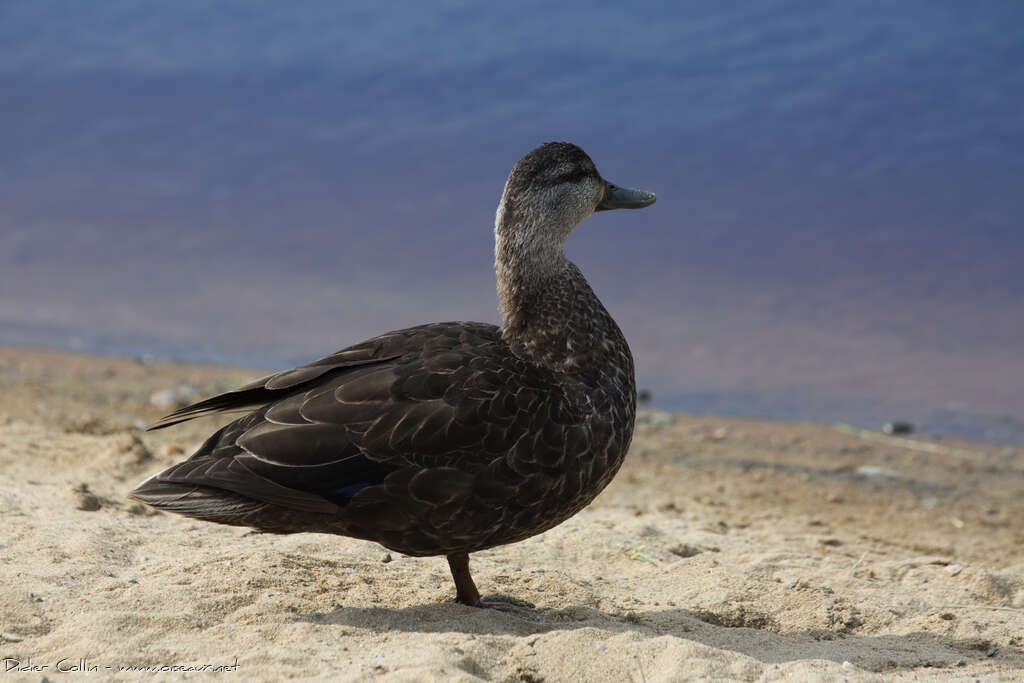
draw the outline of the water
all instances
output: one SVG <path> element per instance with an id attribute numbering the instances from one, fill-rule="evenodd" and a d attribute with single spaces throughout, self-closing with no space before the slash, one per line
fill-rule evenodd
<path id="1" fill-rule="evenodd" d="M 0 16 L 0 341 L 278 365 L 309 359 L 384 330 L 440 319 L 497 320 L 490 267 L 491 223 L 503 180 L 514 160 L 543 140 L 570 139 L 590 152 L 607 178 L 658 192 L 659 203 L 647 211 L 599 215 L 580 228 L 568 248 L 626 331 L 637 359 L 639 380 L 663 407 L 874 424 L 907 418 L 930 430 L 1024 443 L 1024 319 L 1019 302 L 1024 291 L 1024 198 L 1024 4 L 913 2 L 642 3 L 633 5 L 530 2 L 498 7 L 474 3 L 393 3 L 373 10 L 334 3 L 212 2 L 6 3 Z"/>

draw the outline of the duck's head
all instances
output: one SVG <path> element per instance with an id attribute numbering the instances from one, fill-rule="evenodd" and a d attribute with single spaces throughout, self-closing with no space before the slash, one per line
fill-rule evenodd
<path id="1" fill-rule="evenodd" d="M 548 142 L 533 150 L 520 159 L 509 175 L 497 212 L 495 230 L 499 244 L 505 242 L 519 250 L 531 251 L 556 249 L 559 253 L 568 236 L 577 225 L 596 211 L 623 208 L 639 209 L 653 204 L 657 198 L 651 192 L 620 187 L 602 178 L 589 156 L 576 145 L 565 142 Z"/>

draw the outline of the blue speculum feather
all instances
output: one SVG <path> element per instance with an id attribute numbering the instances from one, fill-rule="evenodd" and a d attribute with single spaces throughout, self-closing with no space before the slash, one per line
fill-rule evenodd
<path id="1" fill-rule="evenodd" d="M 348 499 L 352 498 L 358 492 L 372 485 L 374 482 L 361 482 L 336 489 L 332 492 L 335 496 L 339 496 Z"/>

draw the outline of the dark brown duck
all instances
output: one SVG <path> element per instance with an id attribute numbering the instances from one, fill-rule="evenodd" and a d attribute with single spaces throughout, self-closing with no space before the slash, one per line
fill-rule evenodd
<path id="1" fill-rule="evenodd" d="M 542 145 L 519 160 L 508 178 L 495 220 L 495 260 L 502 326 L 472 322 L 434 323 L 383 334 L 304 366 L 271 375 L 238 389 L 179 410 L 153 425 L 153 430 L 211 413 L 248 409 L 252 411 L 211 435 L 192 457 L 145 480 L 130 495 L 149 505 L 207 521 L 251 527 L 273 533 L 321 532 L 372 540 L 398 552 L 416 556 L 447 555 L 460 603 L 502 607 L 500 596 L 482 601 L 468 569 L 468 553 L 528 538 L 556 526 L 588 505 L 616 474 L 628 449 L 634 425 L 636 398 L 633 361 L 626 340 L 577 267 L 564 256 L 564 244 L 574 227 L 597 210 L 646 207 L 656 201 L 652 193 L 620 188 L 602 179 L 590 158 L 576 145 L 559 142 Z"/>

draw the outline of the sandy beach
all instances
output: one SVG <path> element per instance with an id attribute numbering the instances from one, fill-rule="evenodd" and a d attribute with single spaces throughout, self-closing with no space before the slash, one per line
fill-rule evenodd
<path id="1" fill-rule="evenodd" d="M 284 678 L 339 680 L 593 681 L 762 680 L 1021 680 L 1024 671 L 1024 448 L 919 436 L 895 437 L 837 426 L 643 412 L 623 471 L 589 509 L 541 537 L 472 555 L 473 574 L 482 591 L 504 593 L 536 603 L 536 610 L 508 613 L 453 605 L 454 590 L 444 558 L 405 558 L 368 542 L 311 534 L 277 537 L 151 511 L 125 497 L 137 481 L 188 455 L 225 418 L 201 420 L 154 433 L 139 428 L 181 402 L 233 387 L 264 371 L 172 364 L 0 346 L 0 591 L 3 680 L 278 680 Z"/>

